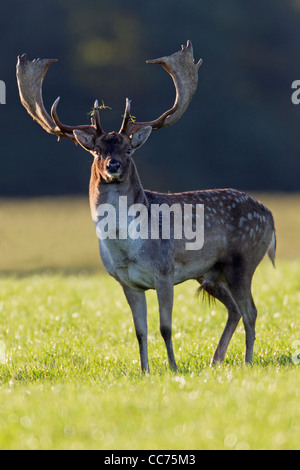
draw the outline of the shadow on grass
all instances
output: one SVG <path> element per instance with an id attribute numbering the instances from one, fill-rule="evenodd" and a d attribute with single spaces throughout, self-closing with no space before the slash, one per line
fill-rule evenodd
<path id="1" fill-rule="evenodd" d="M 193 373 L 199 374 L 205 370 L 210 369 L 215 371 L 233 368 L 245 368 L 245 370 L 259 368 L 286 368 L 294 367 L 295 365 L 292 360 L 292 355 L 282 354 L 278 353 L 271 358 L 267 356 L 256 356 L 254 359 L 252 364 L 244 364 L 243 354 L 241 357 L 234 356 L 225 358 L 223 362 L 220 364 L 211 365 L 211 362 L 209 358 L 201 359 L 194 360 L 192 364 L 189 360 L 185 361 L 181 361 L 178 365 L 178 373 L 184 375 Z"/>
<path id="2" fill-rule="evenodd" d="M 25 270 L 0 270 L 0 279 L 3 278 L 12 277 L 20 279 L 32 276 L 53 276 L 57 275 L 64 276 L 85 275 L 104 274 L 108 275 L 106 271 L 100 263 L 98 268 L 89 266 L 71 267 L 54 267 L 52 266 L 40 268 L 36 268 Z"/>
<path id="3" fill-rule="evenodd" d="M 260 366 L 265 367 L 274 366 L 278 367 L 278 366 L 282 367 L 289 366 L 293 366 L 295 365 L 292 360 L 292 355 L 282 354 L 279 353 L 275 355 L 271 359 L 266 356 L 257 357 L 254 361 L 253 366 L 257 365 Z"/>

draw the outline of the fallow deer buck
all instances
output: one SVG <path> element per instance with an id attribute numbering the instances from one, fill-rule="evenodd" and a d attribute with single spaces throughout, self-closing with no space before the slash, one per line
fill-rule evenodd
<path id="1" fill-rule="evenodd" d="M 97 227 L 105 214 L 98 209 L 109 204 L 118 212 L 122 198 L 126 197 L 128 205 L 138 204 L 146 209 L 149 230 L 154 207 L 169 207 L 171 213 L 175 204 L 183 209 L 187 206 L 204 206 L 204 242 L 202 248 L 197 250 L 186 249 L 187 237 L 175 237 L 174 219 L 169 238 L 161 235 L 163 219 L 159 219 L 159 237 L 126 237 L 119 218 L 116 223 L 114 236 L 99 237 L 100 254 L 106 270 L 121 284 L 132 312 L 140 353 L 141 371 L 149 371 L 147 348 L 147 311 L 145 290 L 156 289 L 159 304 L 160 330 L 166 346 L 170 368 L 177 370 L 172 343 L 172 322 L 173 286 L 189 279 L 199 281 L 200 289 L 222 302 L 228 310 L 228 320 L 212 359 L 212 364 L 223 361 L 228 345 L 241 317 L 244 324 L 246 341 L 245 362 L 252 363 L 257 311 L 251 295 L 251 281 L 256 268 L 266 253 L 274 264 L 276 244 L 274 224 L 271 212 L 263 205 L 244 193 L 233 189 L 205 190 L 171 194 L 165 194 L 144 190 L 139 178 L 132 156 L 135 150 L 144 144 L 153 130 L 172 125 L 181 117 L 187 108 L 197 87 L 198 73 L 202 60 L 195 64 L 191 42 L 187 41 L 187 47 L 182 46 L 181 51 L 169 56 L 146 62 L 161 65 L 172 77 L 176 90 L 176 97 L 173 107 L 154 120 L 147 122 L 134 122 L 130 113 L 130 102 L 127 98 L 122 126 L 119 132 L 105 133 L 100 122 L 98 101 L 95 101 L 91 125 L 68 126 L 61 123 L 57 114 L 58 98 L 53 104 L 50 117 L 44 107 L 42 96 L 42 84 L 48 68 L 56 60 L 40 59 L 28 61 L 25 54 L 18 57 L 17 77 L 21 101 L 30 115 L 50 134 L 73 140 L 94 156 L 90 182 L 90 205 L 93 221 Z M 126 229 L 133 219 L 132 215 L 119 213 Z M 195 230 L 197 215 L 195 209 L 191 214 Z"/>

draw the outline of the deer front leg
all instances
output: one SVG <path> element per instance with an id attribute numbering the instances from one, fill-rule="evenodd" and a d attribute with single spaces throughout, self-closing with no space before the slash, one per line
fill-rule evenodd
<path id="1" fill-rule="evenodd" d="M 160 325 L 160 331 L 165 343 L 167 351 L 170 368 L 174 371 L 177 371 L 177 367 L 175 359 L 173 350 L 172 337 L 172 319 L 173 297 L 173 277 L 162 277 L 157 280 L 156 287 L 157 294 L 159 307 Z"/>
<path id="2" fill-rule="evenodd" d="M 127 287 L 123 286 L 123 289 L 127 300 L 132 312 L 134 324 L 137 338 L 139 345 L 141 368 L 142 372 L 149 372 L 148 358 L 147 337 L 147 310 L 146 297 L 144 291 L 136 291 Z"/>

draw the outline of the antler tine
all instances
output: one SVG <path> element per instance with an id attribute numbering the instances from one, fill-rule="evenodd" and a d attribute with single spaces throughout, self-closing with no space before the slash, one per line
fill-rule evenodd
<path id="1" fill-rule="evenodd" d="M 67 126 L 61 123 L 57 114 L 57 106 L 60 98 L 56 99 L 52 106 L 51 111 L 52 119 L 49 115 L 44 106 L 42 94 L 42 85 L 48 69 L 52 63 L 57 62 L 57 59 L 37 59 L 29 61 L 26 54 L 18 57 L 17 67 L 16 68 L 18 85 L 21 102 L 33 119 L 39 123 L 44 130 L 53 135 L 57 135 L 59 139 L 65 137 L 77 142 L 73 134 L 73 130 L 78 129 L 84 130 L 90 133 L 95 133 L 95 128 L 89 125 L 73 126 Z"/>
<path id="2" fill-rule="evenodd" d="M 67 137 L 71 138 L 75 140 L 73 133 L 74 128 L 70 126 L 67 126 L 61 123 L 58 117 L 57 112 L 57 107 L 60 100 L 59 96 L 54 102 L 51 108 L 51 116 L 53 120 L 60 132 L 58 136 L 59 139 L 63 137 Z"/>
<path id="3" fill-rule="evenodd" d="M 171 75 L 176 89 L 176 96 L 174 104 L 172 108 L 163 113 L 160 117 L 155 120 L 147 122 L 141 122 L 129 123 L 127 133 L 132 133 L 142 127 L 149 125 L 155 130 L 172 125 L 183 115 L 189 105 L 192 98 L 196 90 L 198 82 L 198 71 L 203 61 L 200 59 L 196 65 L 194 62 L 193 49 L 191 41 L 188 40 L 186 46 L 181 46 L 181 50 L 171 55 L 153 60 L 147 60 L 146 63 L 151 64 L 157 64 L 162 65 L 165 70 Z"/>
<path id="4" fill-rule="evenodd" d="M 95 100 L 94 105 L 93 112 L 94 110 L 93 117 L 98 135 L 100 135 L 104 133 L 104 132 L 102 128 L 100 120 L 99 105 L 98 100 Z"/>
<path id="5" fill-rule="evenodd" d="M 122 125 L 120 130 L 119 133 L 124 134 L 126 134 L 128 129 L 127 130 L 130 117 L 130 112 L 131 108 L 130 101 L 127 97 L 126 99 L 125 113 L 124 111 L 124 113 Z"/>
<path id="6" fill-rule="evenodd" d="M 76 141 L 75 136 L 74 138 L 73 131 L 76 130 L 83 130 L 89 133 L 94 134 L 95 134 L 95 128 L 98 132 L 98 128 L 94 126 L 86 125 L 69 126 L 62 123 L 61 122 L 58 117 L 57 112 L 57 107 L 60 100 L 59 96 L 54 102 L 51 108 L 51 115 L 53 120 L 61 132 L 59 139 L 63 137 L 68 137 L 75 141 Z"/>

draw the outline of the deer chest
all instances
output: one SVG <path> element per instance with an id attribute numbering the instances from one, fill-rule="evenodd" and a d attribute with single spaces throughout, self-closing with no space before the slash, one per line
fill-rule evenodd
<path id="1" fill-rule="evenodd" d="M 155 281 L 153 272 L 148 265 L 150 261 L 146 261 L 141 255 L 143 251 L 143 245 L 142 240 L 135 240 L 134 243 L 129 240 L 113 240 L 107 239 L 105 240 L 99 240 L 99 246 L 101 259 L 104 266 L 108 273 L 123 285 L 137 289 L 148 289 L 155 288 Z"/>

